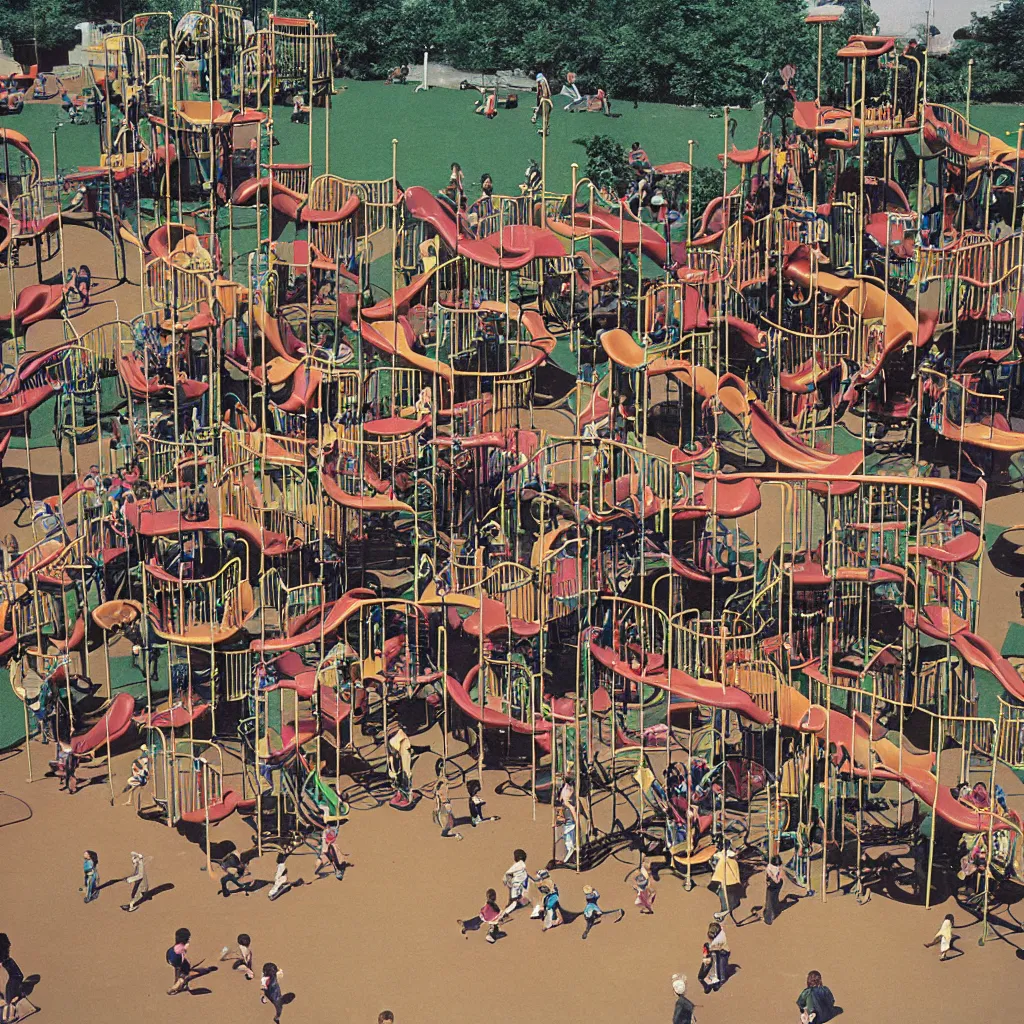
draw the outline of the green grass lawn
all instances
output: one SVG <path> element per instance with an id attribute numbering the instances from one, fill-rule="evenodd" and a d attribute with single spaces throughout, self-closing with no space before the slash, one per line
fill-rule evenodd
<path id="1" fill-rule="evenodd" d="M 492 121 L 472 113 L 477 92 L 437 89 L 415 94 L 413 86 L 385 86 L 380 82 L 338 82 L 339 90 L 332 103 L 329 134 L 331 171 L 344 177 L 367 180 L 389 177 L 392 167 L 392 139 L 398 139 L 397 162 L 399 179 L 404 185 L 419 184 L 438 190 L 446 185 L 452 161 L 461 163 L 469 193 L 474 195 L 481 174 L 491 173 L 498 193 L 515 192 L 530 158 L 541 160 L 541 138 L 530 121 L 531 97 L 525 94 L 519 109 L 503 111 Z M 695 140 L 695 164 L 715 167 L 724 143 L 724 120 L 720 112 L 649 103 L 615 103 L 612 119 L 597 113 L 567 113 L 562 110 L 565 101 L 556 97 L 547 149 L 548 189 L 568 190 L 573 162 L 585 165 L 585 153 L 573 140 L 604 133 L 626 145 L 639 140 L 655 163 L 687 159 L 688 139 Z M 53 128 L 59 112 L 57 106 L 29 104 L 20 116 L 5 119 L 4 124 L 27 134 L 47 173 L 52 170 Z M 98 163 L 98 128 L 91 124 L 62 127 L 58 133 L 59 163 L 63 169 Z M 303 162 L 308 151 L 308 128 L 289 123 L 290 108 L 276 107 L 275 132 L 282 145 L 274 157 L 282 161 Z M 971 121 L 1001 137 L 1006 130 L 1015 133 L 1024 110 L 1010 105 L 974 106 Z M 735 138 L 741 148 L 753 146 L 760 121 L 760 111 L 738 110 L 733 113 L 737 123 Z M 313 158 L 316 171 L 325 169 L 326 116 L 319 108 L 313 113 Z"/>

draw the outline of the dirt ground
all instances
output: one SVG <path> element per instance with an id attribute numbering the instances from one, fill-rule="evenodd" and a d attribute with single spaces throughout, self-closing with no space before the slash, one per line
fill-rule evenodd
<path id="1" fill-rule="evenodd" d="M 206 871 L 204 850 L 164 824 L 144 821 L 130 807 L 111 806 L 104 776 L 72 797 L 59 791 L 53 778 L 27 784 L 24 752 L 0 762 L 0 823 L 5 867 L 0 925 L 12 938 L 15 957 L 26 974 L 41 976 L 32 996 L 49 1020 L 100 1019 L 110 1012 L 155 1024 L 205 1016 L 225 1024 L 273 1018 L 270 1007 L 260 1006 L 256 987 L 225 966 L 195 983 L 195 994 L 167 997 L 171 973 L 163 958 L 177 927 L 191 928 L 193 955 L 213 964 L 241 930 L 252 935 L 256 966 L 271 959 L 284 969 L 284 991 L 295 995 L 283 1019 L 373 1022 L 381 1008 L 391 1008 L 398 1022 L 518 1024 L 561 1016 L 595 1022 L 671 1020 L 670 976 L 679 970 L 690 974 L 700 1021 L 727 1024 L 797 1020 L 794 1002 L 809 968 L 821 970 L 849 1022 L 890 1020 L 898 992 L 901 1021 L 1019 1020 L 1010 997 L 1020 970 L 1014 936 L 978 947 L 979 926 L 953 905 L 928 911 L 875 896 L 863 907 L 851 896 L 808 897 L 788 908 L 770 929 L 759 921 L 738 928 L 726 922 L 736 972 L 720 993 L 704 996 L 695 980 L 702 937 L 719 900 L 703 884 L 686 894 L 679 880 L 662 873 L 653 918 L 638 915 L 629 882 L 636 860 L 612 858 L 584 876 L 564 870 L 554 872 L 567 909 L 580 911 L 584 881 L 600 889 L 603 906 L 629 908 L 621 924 L 606 919 L 583 944 L 580 919 L 546 934 L 520 910 L 492 948 L 479 931 L 462 937 L 455 920 L 475 914 L 488 887 L 498 888 L 515 846 L 526 848 L 531 868 L 543 866 L 551 851 L 550 809 L 540 805 L 533 821 L 530 798 L 492 794 L 503 773 L 485 773 L 488 810 L 502 819 L 475 829 L 462 823 L 463 841 L 440 839 L 427 801 L 406 814 L 389 808 L 354 812 L 338 843 L 354 863 L 343 880 L 311 881 L 314 857 L 309 850 L 291 857 L 290 877 L 308 882 L 271 903 L 263 891 L 224 899 Z M 132 849 L 146 853 L 155 897 L 130 916 L 121 911 Z M 921 943 L 931 938 L 945 911 L 954 910 L 963 957 L 944 964 Z M 82 904 L 80 855 L 86 847 L 98 851 L 104 888 L 95 904 Z M 244 822 L 234 816 L 214 831 L 214 840 L 247 849 L 252 837 Z M 764 876 L 752 877 L 737 917 L 740 921 L 762 902 Z M 253 862 L 256 878 L 273 878 L 273 856 Z M 416 782 L 423 785 L 431 770 L 429 754 L 417 761 Z M 456 815 L 466 815 L 465 789 L 457 791 Z M 125 779 L 128 753 L 114 766 L 117 778 Z M 43 750 L 34 744 L 37 770 Z"/>
<path id="2" fill-rule="evenodd" d="M 719 901 L 703 883 L 688 894 L 671 874 L 662 874 L 654 917 L 641 917 L 632 903 L 633 854 L 610 858 L 584 877 L 563 869 L 555 874 L 567 909 L 580 911 L 584 881 L 601 890 L 603 906 L 629 908 L 622 923 L 603 922 L 583 944 L 580 919 L 547 935 L 521 910 L 493 948 L 479 931 L 461 937 L 456 921 L 476 914 L 488 886 L 498 889 L 515 847 L 524 847 L 535 870 L 552 855 L 550 808 L 539 806 L 534 820 L 530 798 L 493 794 L 505 773 L 486 772 L 483 785 L 489 812 L 502 818 L 475 830 L 463 824 L 464 842 L 439 838 L 427 800 L 408 814 L 387 808 L 354 811 L 338 842 L 355 863 L 342 882 L 312 880 L 314 856 L 308 850 L 291 858 L 290 876 L 307 882 L 271 904 L 266 891 L 223 899 L 206 871 L 203 846 L 110 800 L 103 773 L 74 797 L 59 792 L 54 778 L 40 778 L 47 754 L 33 743 L 36 782 L 29 784 L 24 750 L 8 751 L 0 760 L 0 928 L 11 936 L 14 957 L 34 983 L 32 1001 L 43 1008 L 39 1020 L 145 1019 L 149 1024 L 205 1018 L 225 1023 L 272 1020 L 272 1008 L 259 1005 L 257 982 L 249 983 L 224 965 L 195 984 L 193 995 L 166 996 L 172 974 L 163 957 L 177 927 L 191 928 L 193 957 L 212 965 L 241 930 L 252 934 L 256 966 L 271 959 L 284 969 L 283 990 L 292 995 L 284 1020 L 373 1022 L 381 1008 L 392 1008 L 399 1023 L 454 1024 L 542 1021 L 555 1017 L 600 1022 L 670 1021 L 674 999 L 669 978 L 676 971 L 688 972 L 700 1024 L 796 1021 L 794 1001 L 810 968 L 821 971 L 851 1024 L 896 1019 L 910 1023 L 963 1020 L 1019 1021 L 1020 939 L 1011 916 L 998 917 L 988 945 L 978 948 L 979 924 L 953 905 L 926 910 L 875 897 L 862 907 L 850 895 L 806 898 L 789 907 L 771 930 L 757 920 L 740 928 L 726 922 L 736 973 L 719 994 L 703 995 L 695 979 L 703 936 Z M 70 227 L 66 265 L 87 254 L 97 283 L 95 305 L 74 321 L 80 331 L 114 317 L 128 318 L 138 303 L 138 284 L 111 287 L 108 244 L 84 227 Z M 987 569 L 984 632 L 998 643 L 1014 604 L 1008 581 Z M 132 849 L 144 852 L 155 897 L 130 916 L 120 911 Z M 937 950 L 923 950 L 947 910 L 953 910 L 962 958 L 939 965 Z M 94 904 L 81 902 L 81 858 L 86 847 L 98 851 L 104 888 Z M 249 848 L 252 832 L 236 815 L 214 829 L 214 841 Z M 763 902 L 763 875 L 750 878 L 738 920 Z M 31 329 L 28 347 L 39 348 L 59 338 L 59 325 L 43 324 Z M 132 746 L 114 761 L 115 789 L 124 783 Z M 427 754 L 416 763 L 416 784 L 427 783 L 433 758 Z M 254 863 L 257 878 L 273 878 L 272 855 Z M 0 512 L 0 532 L 6 532 L 19 505 L 15 501 Z M 52 460 L 33 452 L 34 473 L 52 472 Z M 10 451 L 4 471 L 24 467 L 24 452 Z M 8 307 L 7 275 L 0 275 L 0 308 Z M 456 789 L 456 814 L 466 814 L 465 788 Z M 17 272 L 19 286 L 34 281 L 34 267 Z M 414 742 L 441 747 L 434 732 Z M 60 272 L 56 261 L 45 268 L 48 277 Z"/>

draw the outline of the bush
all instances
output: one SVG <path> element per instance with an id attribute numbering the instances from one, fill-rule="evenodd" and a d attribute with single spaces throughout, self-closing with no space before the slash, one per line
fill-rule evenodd
<path id="1" fill-rule="evenodd" d="M 589 139 L 581 138 L 573 140 L 573 144 L 583 146 L 586 153 L 586 161 L 584 172 L 598 189 L 607 189 L 620 196 L 624 194 L 634 176 L 628 162 L 628 158 L 625 148 L 617 141 L 606 135 L 593 135 Z"/>

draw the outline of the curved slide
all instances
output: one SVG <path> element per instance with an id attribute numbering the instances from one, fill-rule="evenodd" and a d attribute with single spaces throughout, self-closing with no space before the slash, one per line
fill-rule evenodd
<path id="1" fill-rule="evenodd" d="M 273 639 L 251 641 L 250 649 L 257 653 L 280 652 L 292 650 L 308 643 L 317 643 L 322 637 L 329 638 L 340 629 L 348 619 L 366 603 L 378 600 L 378 595 L 372 590 L 356 588 L 335 600 L 310 611 L 290 623 L 287 635 Z"/>
<path id="2" fill-rule="evenodd" d="M 181 813 L 178 818 L 179 821 L 191 824 L 216 824 L 226 819 L 234 812 L 247 813 L 253 811 L 256 805 L 255 799 L 244 800 L 239 793 L 232 789 L 228 789 L 223 792 L 220 800 L 212 804 Z"/>
<path id="3" fill-rule="evenodd" d="M 187 519 L 177 510 L 154 511 L 145 507 L 143 502 L 127 502 L 124 506 L 125 520 L 142 536 L 175 536 L 192 531 L 228 531 L 240 534 L 269 556 L 285 554 L 302 545 L 298 538 L 289 538 L 282 534 L 269 531 L 261 531 L 258 527 L 229 515 L 211 515 L 202 520 Z"/>
<path id="4" fill-rule="evenodd" d="M 993 675 L 1010 695 L 1019 701 L 1024 702 L 1024 680 L 1010 661 L 999 653 L 987 640 L 967 629 L 951 637 L 953 644 L 973 668 L 981 668 Z"/>
<path id="5" fill-rule="evenodd" d="M 872 355 L 872 363 L 861 367 L 853 379 L 853 385 L 868 383 L 878 374 L 888 356 L 908 343 L 920 346 L 930 340 L 935 325 L 932 319 L 924 320 L 919 324 L 914 315 L 897 297 L 865 279 L 848 279 L 820 270 L 812 274 L 810 260 L 805 256 L 787 261 L 784 273 L 788 279 L 808 289 L 814 286 L 837 299 L 861 317 L 884 321 L 884 339 L 881 351 Z"/>
<path id="6" fill-rule="evenodd" d="M 463 684 L 450 675 L 446 675 L 446 688 L 449 696 L 466 716 L 477 722 L 485 728 L 509 730 L 522 735 L 537 735 L 538 739 L 552 731 L 552 725 L 536 715 L 532 723 L 524 722 L 485 704 L 482 706 L 469 695 L 469 687 L 479 672 L 479 665 L 474 665 L 470 670 Z"/>
<path id="7" fill-rule="evenodd" d="M 78 758 L 90 756 L 121 737 L 132 727 L 135 701 L 129 693 L 120 693 L 114 698 L 102 719 L 96 723 L 83 735 L 73 738 L 71 742 L 72 751 Z"/>
<path id="8" fill-rule="evenodd" d="M 847 476 L 857 473 L 863 461 L 863 455 L 860 451 L 842 455 L 833 455 L 811 448 L 796 436 L 785 430 L 768 412 L 760 401 L 755 399 L 749 402 L 751 432 L 756 442 L 766 454 L 781 465 L 798 472 L 819 473 L 841 476 Z"/>
<path id="9" fill-rule="evenodd" d="M 647 685 L 664 690 L 672 695 L 710 707 L 734 711 L 751 721 L 761 724 L 767 724 L 772 721 L 771 713 L 757 705 L 748 693 L 738 687 L 697 679 L 679 669 L 673 668 L 644 673 L 635 671 L 628 662 L 621 658 L 612 650 L 598 644 L 593 637 L 601 632 L 597 626 L 590 629 L 589 651 L 592 657 L 599 663 L 613 672 L 639 685 Z"/>

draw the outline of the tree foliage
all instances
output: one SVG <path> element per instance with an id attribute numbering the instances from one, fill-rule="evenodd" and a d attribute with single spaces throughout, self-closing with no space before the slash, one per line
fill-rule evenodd
<path id="1" fill-rule="evenodd" d="M 26 44 L 34 41 L 41 50 L 73 49 L 80 41 L 80 36 L 74 25 L 84 22 L 102 23 L 110 21 L 119 22 L 145 11 L 164 11 L 179 12 L 193 5 L 181 2 L 168 4 L 167 0 L 16 0 L 0 0 L 0 39 L 10 44 Z"/>
<path id="2" fill-rule="evenodd" d="M 972 14 L 970 25 L 956 33 L 957 42 L 947 55 L 929 57 L 929 98 L 937 102 L 962 103 L 966 98 L 969 61 L 974 61 L 971 77 L 971 102 L 1024 102 L 1024 0 L 1007 0 L 987 15 Z"/>
<path id="3" fill-rule="evenodd" d="M 607 189 L 618 195 L 624 194 L 630 182 L 634 177 L 628 162 L 628 156 L 625 149 L 619 142 L 608 136 L 596 134 L 588 138 L 578 138 L 573 140 L 573 144 L 583 146 L 586 153 L 584 172 L 598 189 Z"/>
<path id="4" fill-rule="evenodd" d="M 797 65 L 804 94 L 813 95 L 816 58 L 816 34 L 804 24 L 805 0 L 634 0 L 381 0 L 339 0 L 319 10 L 323 25 L 336 33 L 347 70 L 356 76 L 379 74 L 400 63 L 417 61 L 424 48 L 431 48 L 432 57 L 471 72 L 492 73 L 500 69 L 546 73 L 554 82 L 574 70 L 585 93 L 601 88 L 619 100 L 655 100 L 707 106 L 747 106 L 761 98 L 764 75 L 778 81 L 777 70 L 787 63 Z M 852 4 L 844 22 L 825 31 L 825 53 L 833 52 L 850 32 L 861 31 L 861 6 L 868 33 L 878 21 L 868 2 Z M 841 88 L 842 70 L 832 74 Z"/>

